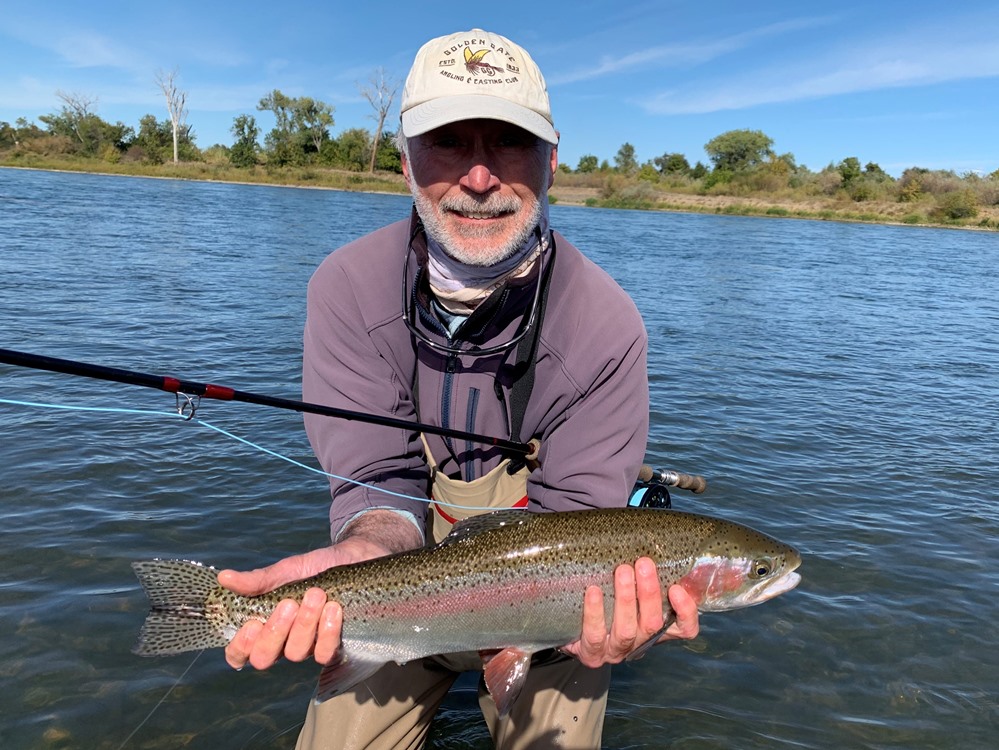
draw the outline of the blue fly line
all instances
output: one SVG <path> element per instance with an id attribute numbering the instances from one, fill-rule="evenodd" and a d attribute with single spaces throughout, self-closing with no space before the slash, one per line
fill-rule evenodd
<path id="1" fill-rule="evenodd" d="M 135 415 L 178 418 L 188 421 L 193 421 L 224 436 L 305 470 L 344 482 L 363 487 L 398 498 L 460 509 L 468 509 L 474 506 L 455 504 L 408 495 L 364 482 L 335 474 L 305 464 L 232 433 L 225 429 L 197 417 L 190 413 L 184 413 L 180 410 L 168 412 L 140 409 L 131 409 L 119 407 L 93 407 L 25 401 L 4 398 L 0 398 L 0 403 L 17 406 L 86 412 L 118 413 Z"/>

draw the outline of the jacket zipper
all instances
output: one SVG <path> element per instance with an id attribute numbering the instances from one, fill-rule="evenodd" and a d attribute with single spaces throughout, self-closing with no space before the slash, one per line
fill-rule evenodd
<path id="1" fill-rule="evenodd" d="M 470 388 L 469 393 L 468 405 L 466 412 L 466 426 L 465 428 L 467 432 L 474 432 L 476 426 L 475 421 L 476 417 L 478 400 L 480 392 L 478 388 Z M 466 482 L 471 482 L 474 478 L 474 463 L 470 458 L 465 462 L 464 473 Z M 465 449 L 468 456 L 472 457 L 475 444 L 471 441 L 466 441 Z"/>
<path id="2" fill-rule="evenodd" d="M 441 409 L 441 425 L 446 429 L 450 429 L 451 407 L 451 395 L 455 373 L 459 364 L 457 356 L 453 355 L 449 355 L 446 361 L 444 382 L 443 387 Z M 450 452 L 455 453 L 451 437 L 446 437 L 445 440 Z"/>

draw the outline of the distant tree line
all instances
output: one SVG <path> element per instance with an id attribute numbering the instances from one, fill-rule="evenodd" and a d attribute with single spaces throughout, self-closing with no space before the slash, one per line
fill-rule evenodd
<path id="1" fill-rule="evenodd" d="M 376 131 L 353 127 L 333 136 L 334 106 L 309 97 L 289 97 L 276 88 L 261 98 L 255 109 L 272 114 L 276 125 L 264 134 L 254 114 L 239 114 L 231 124 L 232 144 L 198 149 L 192 127 L 184 122 L 184 94 L 175 86 L 175 74 L 158 74 L 157 82 L 166 97 L 171 118 L 159 121 L 152 113 L 141 118 L 137 129 L 119 122 L 111 124 L 96 115 L 96 99 L 57 91 L 62 104 L 60 111 L 38 117 L 44 128 L 20 118 L 13 125 L 0 121 L 0 150 L 54 156 L 79 156 L 114 161 L 160 163 L 170 160 L 230 165 L 236 168 L 317 166 L 344 170 L 401 172 L 401 163 L 392 132 L 384 132 L 384 123 L 398 86 L 380 69 L 360 91 L 375 110 Z M 877 164 L 849 156 L 816 172 L 798 164 L 793 154 L 775 152 L 772 139 L 760 130 L 730 130 L 709 140 L 703 147 L 709 161 L 691 164 L 685 154 L 669 151 L 640 163 L 633 145 L 625 142 L 610 162 L 588 153 L 580 158 L 575 169 L 560 163 L 559 168 L 573 184 L 599 188 L 605 202 L 634 206 L 653 204 L 662 193 L 673 192 L 742 196 L 763 195 L 786 200 L 831 197 L 858 202 L 879 201 L 933 203 L 929 214 L 942 220 L 974 218 L 982 206 L 999 205 L 999 169 L 988 175 L 911 167 L 896 180 Z"/>
<path id="2" fill-rule="evenodd" d="M 936 220 L 962 219 L 976 216 L 981 206 L 999 205 L 999 168 L 988 175 L 969 173 L 961 175 L 949 170 L 933 170 L 917 167 L 907 168 L 897 180 L 872 161 L 862 165 L 858 157 L 850 156 L 815 173 L 797 162 L 793 154 L 774 152 L 772 139 L 759 130 L 733 130 L 720 134 L 703 146 L 710 164 L 698 161 L 692 166 L 684 154 L 670 151 L 642 163 L 638 162 L 633 144 L 624 143 L 613 158 L 613 164 L 592 154 L 582 156 L 574 170 L 564 163 L 559 166 L 563 173 L 575 175 L 575 183 L 600 187 L 605 200 L 617 199 L 624 205 L 653 203 L 658 194 L 664 191 L 743 196 L 764 194 L 783 199 L 806 199 L 810 197 L 839 197 L 859 203 L 874 201 L 914 202 L 933 200 L 931 213 Z"/>
<path id="3" fill-rule="evenodd" d="M 260 99 L 256 110 L 274 114 L 275 126 L 260 139 L 261 129 L 254 114 L 241 114 L 234 119 L 231 130 L 234 140 L 231 146 L 217 144 L 203 150 L 196 145 L 192 126 L 183 122 L 184 99 L 168 75 L 157 79 L 167 98 L 170 118 L 159 121 L 153 113 L 142 116 L 136 129 L 121 122 L 109 123 L 96 114 L 96 99 L 58 92 L 62 105 L 59 111 L 38 117 L 44 128 L 21 117 L 13 125 L 0 120 L 0 150 L 11 150 L 48 156 L 96 158 L 112 163 L 137 162 L 156 164 L 172 161 L 227 163 L 240 169 L 258 165 L 273 167 L 314 165 L 353 171 L 384 170 L 401 173 L 400 154 L 395 146 L 393 133 L 383 131 L 384 120 L 394 91 L 390 90 L 391 82 L 383 75 L 380 81 L 381 88 L 369 90 L 379 118 L 378 129 L 374 135 L 364 128 L 349 128 L 335 137 L 331 134 L 334 123 L 334 106 L 309 97 L 290 97 L 275 89 Z"/>

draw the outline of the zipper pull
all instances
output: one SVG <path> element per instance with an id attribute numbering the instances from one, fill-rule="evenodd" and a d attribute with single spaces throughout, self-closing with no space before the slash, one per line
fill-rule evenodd
<path id="1" fill-rule="evenodd" d="M 501 409 L 504 419 L 504 425 L 505 433 L 509 434 L 511 429 L 510 422 L 510 416 L 508 410 L 508 406 L 502 386 L 498 378 L 495 378 L 493 382 L 494 393 L 501 405 Z"/>

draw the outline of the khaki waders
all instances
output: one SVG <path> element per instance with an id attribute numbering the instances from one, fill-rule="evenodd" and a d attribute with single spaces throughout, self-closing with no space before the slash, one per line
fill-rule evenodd
<path id="1" fill-rule="evenodd" d="M 481 671 L 482 663 L 476 651 L 462 654 L 428 657 L 401 666 L 391 662 L 351 690 L 317 705 L 311 701 L 297 747 L 301 750 L 399 750 L 423 748 L 434 715 L 461 671 Z M 611 667 L 587 668 L 575 659 L 550 652 L 533 662 L 523 689 L 507 717 L 500 721 L 494 702 L 479 679 L 479 703 L 496 748 L 500 750 L 542 750 L 549 748 L 588 750 L 600 747 Z M 470 482 L 454 481 L 438 471 L 428 448 L 427 455 L 433 475 L 433 503 L 427 523 L 436 543 L 446 536 L 454 522 L 492 509 L 526 506 L 528 467 L 509 475 L 509 458 L 483 477 Z"/>

